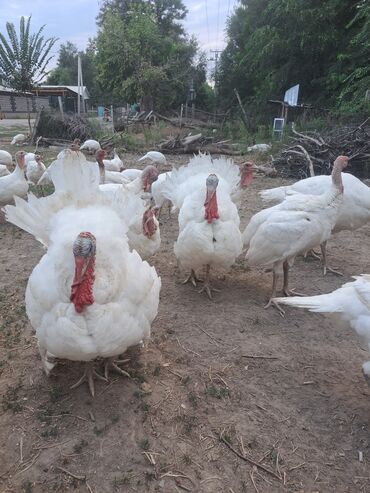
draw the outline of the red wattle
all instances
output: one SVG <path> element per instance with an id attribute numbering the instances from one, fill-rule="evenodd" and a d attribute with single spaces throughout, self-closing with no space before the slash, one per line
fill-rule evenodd
<path id="1" fill-rule="evenodd" d="M 146 178 L 144 178 L 143 183 L 143 190 L 144 192 L 148 192 L 150 187 L 149 182 L 150 181 Z"/>
<path id="2" fill-rule="evenodd" d="M 154 220 L 154 211 L 152 209 L 146 210 L 143 215 L 143 234 L 149 238 L 155 233 L 157 228 L 155 223 Z"/>
<path id="3" fill-rule="evenodd" d="M 248 170 L 244 173 L 243 173 L 241 178 L 240 185 L 241 188 L 245 188 L 249 186 L 253 179 L 253 172 L 252 170 Z"/>
<path id="4" fill-rule="evenodd" d="M 213 218 L 214 219 L 219 219 L 218 208 L 217 200 L 216 191 L 211 191 L 207 190 L 207 192 L 206 199 L 204 204 L 205 208 L 205 216 L 204 216 L 208 223 L 212 223 Z"/>
<path id="5" fill-rule="evenodd" d="M 84 258 L 86 257 L 75 257 L 75 274 L 71 288 L 70 300 L 74 305 L 77 313 L 81 313 L 86 305 L 92 305 L 94 302 L 93 289 L 93 285 L 95 278 L 94 269 L 95 261 L 95 257 Z M 87 267 L 85 273 L 82 274 L 83 269 L 87 262 Z"/>

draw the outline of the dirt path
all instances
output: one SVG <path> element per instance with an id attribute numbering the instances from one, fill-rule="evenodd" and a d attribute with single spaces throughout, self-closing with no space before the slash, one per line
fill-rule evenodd
<path id="1" fill-rule="evenodd" d="M 214 274 L 215 284 L 221 290 L 211 302 L 191 286 L 181 284 L 184 274 L 177 270 L 172 246 L 177 234 L 177 220 L 174 216 L 161 224 L 162 249 L 152 260 L 162 279 L 160 311 L 153 327 L 152 341 L 147 351 L 136 348 L 130 351 L 131 362 L 127 365 L 133 379 L 114 378 L 108 385 L 98 383 L 96 398 L 92 400 L 85 385 L 73 391 L 68 387 L 80 374 L 82 366 L 68 362 L 59 365 L 50 380 L 43 374 L 33 333 L 25 315 L 24 292 L 28 276 L 43 253 L 41 246 L 28 235 L 8 224 L 0 224 L 0 391 L 2 395 L 0 425 L 0 492 L 109 492 L 170 493 L 188 491 L 196 493 L 293 492 L 370 492 L 369 463 L 369 390 L 361 374 L 361 364 L 368 357 L 353 332 L 322 316 L 288 308 L 284 320 L 275 310 L 262 308 L 269 294 L 271 279 L 269 274 L 247 268 L 242 259 L 227 273 Z M 344 272 L 344 278 L 329 275 L 323 279 L 317 262 L 298 259 L 292 274 L 292 286 L 308 294 L 328 292 L 338 287 L 352 275 L 370 271 L 369 247 L 370 226 L 353 233 L 341 233 L 330 243 L 330 262 Z M 261 208 L 257 190 L 281 184 L 279 180 L 256 178 L 251 188 L 243 192 L 241 214 L 243 228 L 253 213 Z M 255 467 L 236 455 L 246 455 L 256 463 Z M 359 451 L 363 452 L 363 462 L 359 462 Z"/>

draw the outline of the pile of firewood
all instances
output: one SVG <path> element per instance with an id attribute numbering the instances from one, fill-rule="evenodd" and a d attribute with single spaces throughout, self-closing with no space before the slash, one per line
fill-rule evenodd
<path id="1" fill-rule="evenodd" d="M 201 133 L 193 135 L 189 134 L 188 136 L 184 137 L 177 136 L 169 138 L 163 141 L 158 145 L 158 149 L 163 153 L 180 154 L 192 154 L 200 152 L 206 152 L 214 154 L 235 155 L 233 156 L 241 155 L 241 152 L 238 148 L 238 144 L 234 144 L 229 140 L 216 141 L 211 137 L 205 137 Z"/>
<path id="2" fill-rule="evenodd" d="M 346 155 L 350 157 L 350 172 L 360 177 L 366 177 L 370 176 L 370 127 L 369 118 L 361 124 L 338 128 L 321 135 L 317 132 L 303 133 L 297 132 L 293 126 L 289 145 L 284 147 L 283 151 L 272 161 L 272 165 L 282 177 L 302 178 L 322 174 L 330 174 L 330 168 L 335 159 L 339 155 Z"/>

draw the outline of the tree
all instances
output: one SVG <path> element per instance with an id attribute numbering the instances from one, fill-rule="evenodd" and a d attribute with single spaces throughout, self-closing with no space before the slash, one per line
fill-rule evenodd
<path id="1" fill-rule="evenodd" d="M 45 26 L 42 26 L 36 33 L 30 34 L 30 26 L 31 16 L 26 20 L 22 15 L 20 22 L 19 37 L 18 37 L 13 23 L 6 22 L 6 26 L 9 42 L 1 32 L 0 35 L 0 78 L 11 88 L 24 93 L 31 90 L 33 86 L 40 82 L 47 72 L 47 66 L 52 58 L 49 54 L 57 39 L 53 37 L 45 39 L 42 33 Z M 30 109 L 28 105 L 28 119 L 30 131 L 31 131 L 30 120 Z"/>
<path id="2" fill-rule="evenodd" d="M 79 51 L 76 45 L 68 41 L 60 46 L 58 58 L 57 67 L 50 72 L 47 79 L 47 84 L 56 85 L 77 85 L 78 70 L 77 63 L 78 57 L 80 55 L 83 74 L 84 85 L 88 88 L 92 101 L 96 100 L 99 94 L 96 79 L 95 54 L 95 41 L 90 38 L 88 46 L 85 51 Z"/>
<path id="3" fill-rule="evenodd" d="M 110 102 L 124 103 L 141 99 L 146 109 L 166 109 L 179 105 L 185 101 L 191 77 L 195 69 L 195 58 L 198 50 L 196 41 L 182 36 L 176 26 L 176 20 L 181 19 L 187 9 L 181 10 L 182 1 L 168 2 L 167 0 L 128 2 L 113 0 L 105 3 L 99 22 L 100 28 L 96 41 L 96 62 L 99 86 L 105 90 Z M 163 9 L 155 12 L 154 6 Z M 173 8 L 166 8 L 171 4 Z"/>
<path id="4" fill-rule="evenodd" d="M 353 29 L 348 28 L 350 19 L 354 18 L 358 9 L 358 0 L 328 0 L 324 2 L 317 0 L 240 0 L 239 6 L 228 22 L 227 30 L 229 38 L 228 44 L 222 55 L 218 75 L 218 88 L 223 99 L 230 103 L 230 87 L 236 87 L 244 100 L 249 104 L 265 110 L 267 99 L 282 99 L 285 90 L 299 82 L 301 98 L 305 102 L 310 102 L 317 106 L 333 107 L 337 104 L 339 87 L 343 79 L 343 68 L 340 60 L 348 51 L 353 34 Z"/>

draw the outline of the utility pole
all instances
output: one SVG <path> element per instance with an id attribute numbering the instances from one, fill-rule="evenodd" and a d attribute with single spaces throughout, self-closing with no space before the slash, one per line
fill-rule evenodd
<path id="1" fill-rule="evenodd" d="M 80 115 L 81 111 L 81 97 L 82 99 L 82 113 L 85 113 L 85 102 L 84 98 L 83 79 L 82 72 L 81 57 L 82 56 L 78 55 L 78 115 Z"/>
<path id="2" fill-rule="evenodd" d="M 209 59 L 211 60 L 209 61 L 214 61 L 215 63 L 214 79 L 215 81 L 214 89 L 215 97 L 214 120 L 216 120 L 217 106 L 217 95 L 218 97 L 217 90 L 217 78 L 218 68 L 219 56 L 222 52 L 222 50 L 210 50 L 210 52 L 215 55 Z"/>

